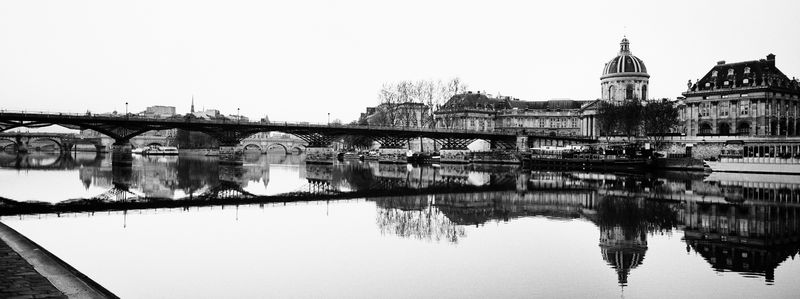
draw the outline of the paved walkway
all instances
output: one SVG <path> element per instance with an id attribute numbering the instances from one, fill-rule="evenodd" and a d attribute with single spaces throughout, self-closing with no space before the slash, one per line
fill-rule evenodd
<path id="1" fill-rule="evenodd" d="M 7 244 L 0 239 L 0 298 L 68 298 L 64 294 L 57 289 L 53 284 L 40 274 L 24 259 Z"/>
<path id="2" fill-rule="evenodd" d="M 0 298 L 119 298 L 113 294 L 37 244 L 0 222 Z"/>

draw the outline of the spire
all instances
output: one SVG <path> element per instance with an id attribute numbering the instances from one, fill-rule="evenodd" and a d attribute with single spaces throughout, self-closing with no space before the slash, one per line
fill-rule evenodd
<path id="1" fill-rule="evenodd" d="M 620 55 L 625 54 L 630 54 L 629 43 L 628 39 L 624 36 L 620 44 Z"/>
<path id="2" fill-rule="evenodd" d="M 194 105 L 194 98 L 192 94 L 192 96 L 191 107 L 190 112 L 193 113 L 195 112 Z"/>

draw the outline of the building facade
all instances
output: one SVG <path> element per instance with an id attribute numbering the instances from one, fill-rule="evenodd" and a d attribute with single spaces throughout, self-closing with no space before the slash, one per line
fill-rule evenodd
<path id="1" fill-rule="evenodd" d="M 459 129 L 481 131 L 492 131 L 523 132 L 531 134 L 558 136 L 577 136 L 581 134 L 580 120 L 581 106 L 588 102 L 565 99 L 542 101 L 523 101 L 509 97 L 495 98 L 486 94 L 469 92 L 464 94 L 455 95 L 442 106 L 435 114 L 437 128 Z"/>
<path id="2" fill-rule="evenodd" d="M 700 79 L 693 84 L 689 81 L 687 91 L 682 94 L 685 98 L 681 114 L 686 136 L 798 136 L 800 132 L 798 121 L 800 110 L 800 83 L 795 79 L 790 79 L 776 67 L 775 55 L 770 54 L 764 59 L 732 63 L 721 61 Z"/>

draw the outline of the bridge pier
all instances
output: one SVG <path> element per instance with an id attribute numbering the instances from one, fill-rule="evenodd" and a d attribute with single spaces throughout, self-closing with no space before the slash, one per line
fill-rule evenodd
<path id="1" fill-rule="evenodd" d="M 224 165 L 243 165 L 243 149 L 239 147 L 238 141 L 236 144 L 228 143 L 220 144 L 219 149 L 219 154 L 218 158 L 219 164 Z"/>
<path id="2" fill-rule="evenodd" d="M 382 137 L 377 139 L 378 143 L 380 143 L 380 148 L 378 149 L 379 155 L 378 163 L 398 163 L 403 164 L 408 162 L 406 153 L 410 150 L 407 148 L 408 140 L 404 138 Z"/>
<path id="3" fill-rule="evenodd" d="M 112 144 L 112 166 L 131 167 L 133 159 L 132 154 L 132 147 L 130 143 L 126 141 L 118 141 Z"/>
<path id="4" fill-rule="evenodd" d="M 309 144 L 306 147 L 306 163 L 327 164 L 333 164 L 336 158 L 336 154 L 331 147 L 335 137 L 318 134 L 311 134 L 307 135 L 297 135 Z"/>
<path id="5" fill-rule="evenodd" d="M 435 141 L 441 144 L 439 154 L 440 152 L 440 163 L 455 163 L 457 164 L 470 163 L 471 159 L 471 154 L 468 145 L 472 143 L 475 139 L 447 138 L 443 138 Z"/>
<path id="6" fill-rule="evenodd" d="M 133 180 L 133 171 L 132 167 L 128 167 L 117 165 L 112 165 L 112 183 L 116 188 L 120 188 L 124 190 L 127 190 L 131 184 Z"/>

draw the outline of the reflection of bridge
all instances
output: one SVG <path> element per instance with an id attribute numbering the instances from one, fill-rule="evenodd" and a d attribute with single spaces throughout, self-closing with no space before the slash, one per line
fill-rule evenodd
<path id="1" fill-rule="evenodd" d="M 15 152 L 27 152 L 31 147 L 30 143 L 50 142 L 55 144 L 62 153 L 66 153 L 73 150 L 77 144 L 85 144 L 94 146 L 97 152 L 103 151 L 104 147 L 100 138 L 94 137 L 85 137 L 74 134 L 54 133 L 0 133 L 0 151 L 12 146 Z"/>
<path id="2" fill-rule="evenodd" d="M 439 145 L 441 150 L 466 150 L 466 146 L 474 140 L 487 140 L 497 148 L 515 148 L 520 140 L 530 145 L 534 140 L 550 140 L 557 143 L 591 142 L 595 140 L 581 137 L 559 136 L 538 136 L 522 131 L 518 134 L 502 132 L 490 132 L 444 129 L 331 125 L 317 125 L 305 123 L 245 122 L 226 120 L 204 120 L 191 117 L 163 119 L 146 118 L 131 116 L 118 117 L 71 114 L 56 114 L 13 112 L 0 112 L 0 132 L 17 127 L 40 127 L 52 125 L 60 125 L 68 128 L 91 129 L 114 139 L 113 156 L 117 164 L 126 164 L 130 159 L 130 149 L 129 139 L 153 130 L 179 129 L 203 132 L 217 139 L 220 143 L 220 161 L 239 163 L 241 149 L 237 147 L 243 139 L 260 132 L 278 131 L 294 135 L 308 143 L 310 160 L 332 161 L 333 157 L 330 147 L 335 139 L 343 135 L 353 135 L 370 137 L 381 144 L 381 148 L 386 150 L 403 148 L 411 138 L 429 138 Z"/>
<path id="3" fill-rule="evenodd" d="M 6 168 L 23 169 L 52 170 L 58 170 L 73 169 L 83 167 L 91 168 L 92 167 L 100 167 L 104 156 L 95 153 L 91 159 L 83 159 L 67 154 L 44 153 L 32 154 L 9 154 L 0 153 L 0 167 Z"/>

